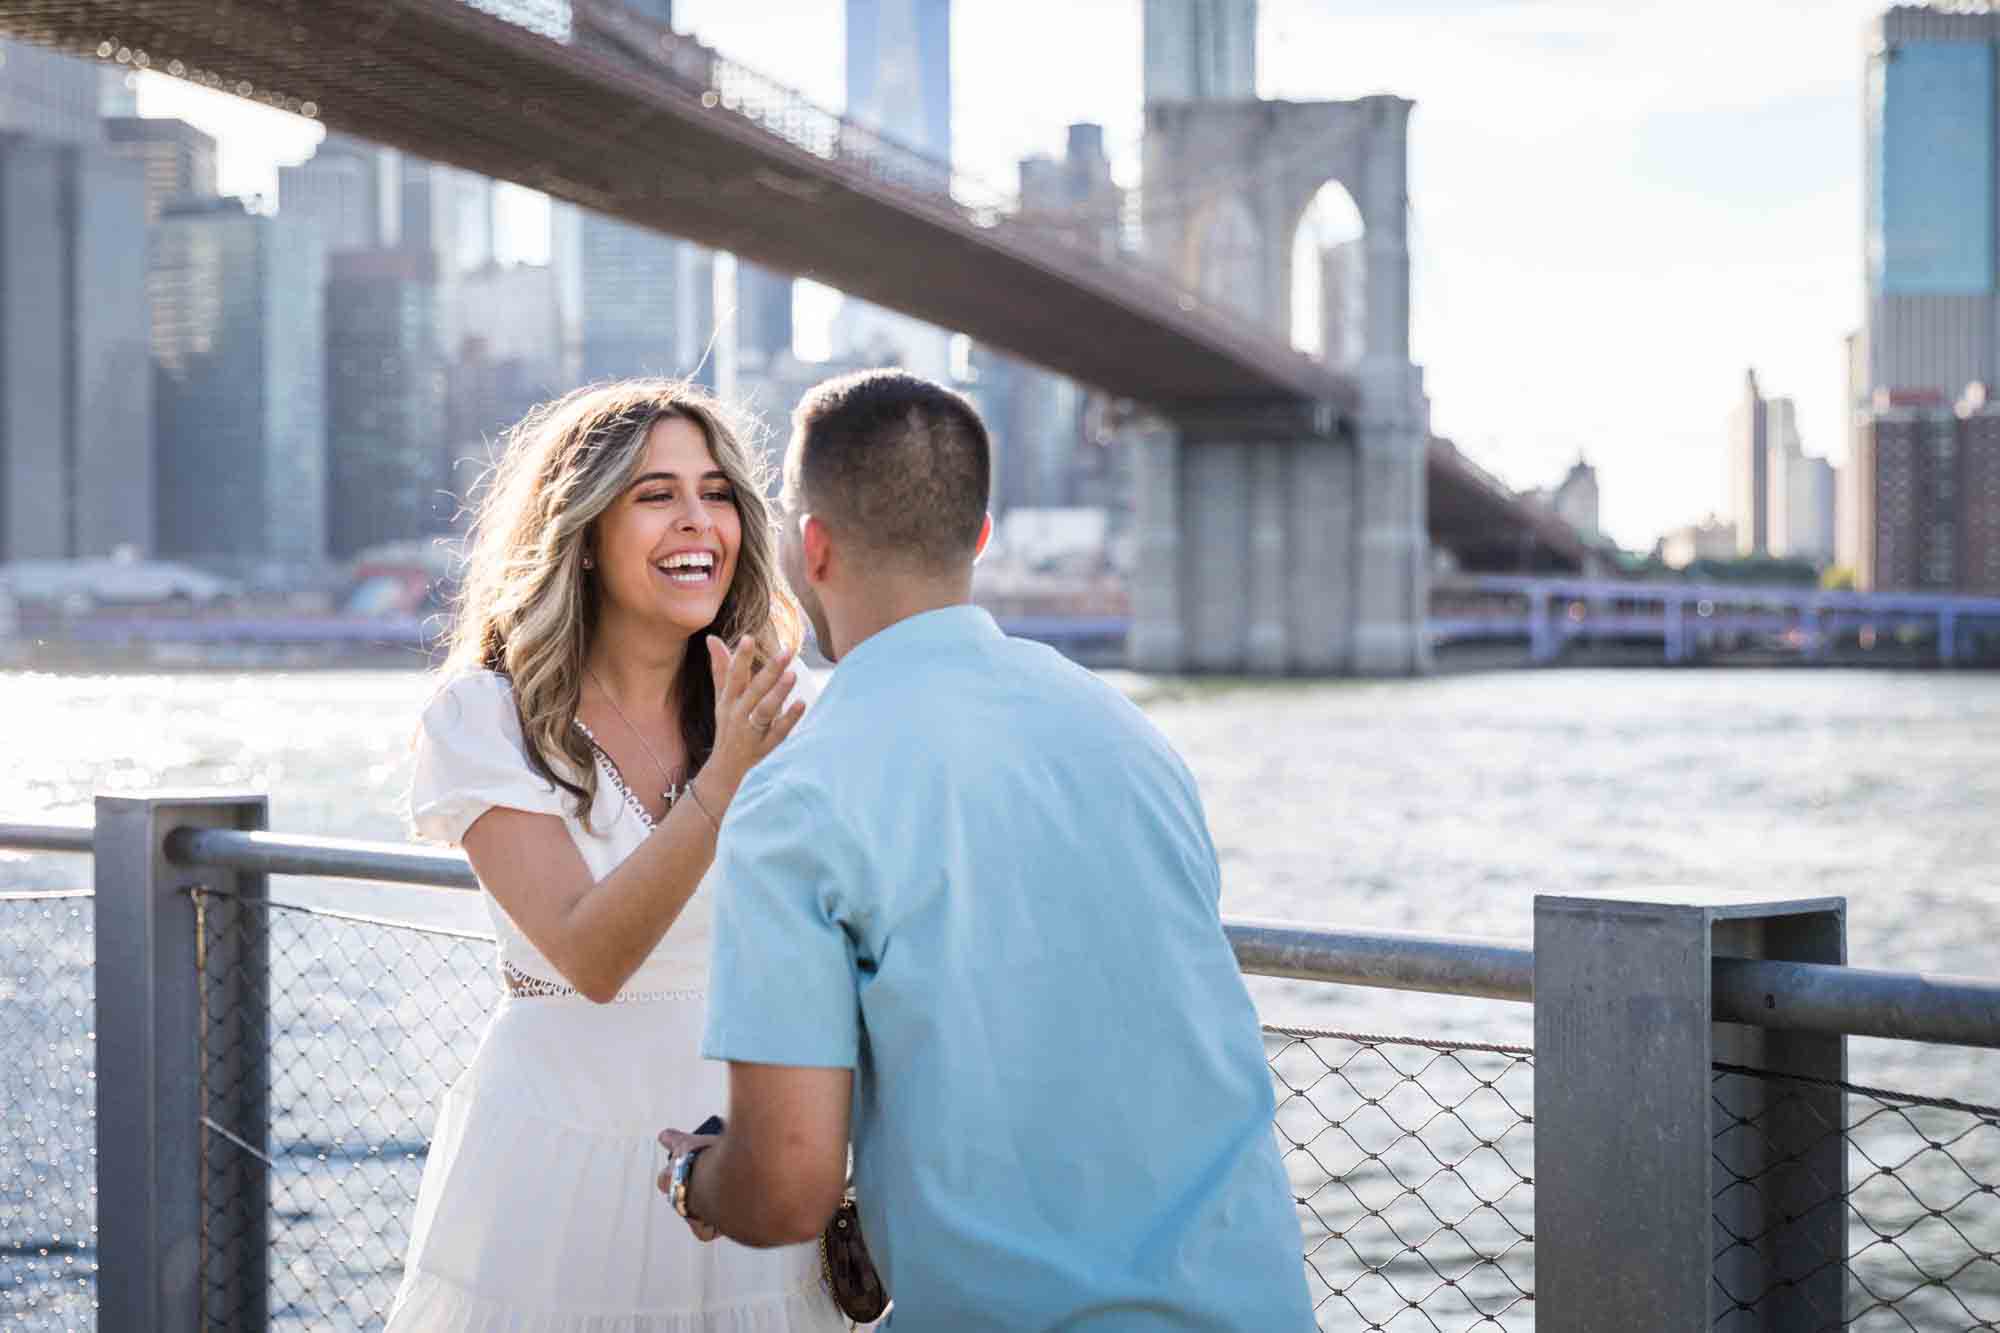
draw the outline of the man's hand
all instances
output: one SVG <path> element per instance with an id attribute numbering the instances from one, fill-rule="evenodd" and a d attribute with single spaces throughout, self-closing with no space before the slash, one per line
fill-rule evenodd
<path id="1" fill-rule="evenodd" d="M 670 1128 L 659 1132 L 658 1141 L 676 1158 L 699 1148 L 709 1147 L 720 1142 L 721 1135 L 694 1135 Z M 693 1235 L 701 1242 L 712 1242 L 719 1234 L 717 1228 L 695 1217 L 692 1208 L 686 1220 Z M 672 1173 L 671 1164 L 657 1179 L 657 1189 L 671 1198 Z"/>

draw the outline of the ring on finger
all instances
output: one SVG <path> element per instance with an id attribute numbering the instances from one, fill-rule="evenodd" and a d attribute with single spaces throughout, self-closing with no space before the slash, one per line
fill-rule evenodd
<path id="1" fill-rule="evenodd" d="M 752 714 L 749 719 L 751 725 L 761 732 L 769 732 L 775 720 L 762 718 Z"/>

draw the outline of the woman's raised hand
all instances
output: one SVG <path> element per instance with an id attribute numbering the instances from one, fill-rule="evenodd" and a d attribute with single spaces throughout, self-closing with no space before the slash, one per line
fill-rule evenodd
<path id="1" fill-rule="evenodd" d="M 790 668 L 795 654 L 787 651 L 755 669 L 756 644 L 747 637 L 740 640 L 733 652 L 712 634 L 707 640 L 713 679 L 716 683 L 716 732 L 714 748 L 702 772 L 721 789 L 703 792 L 726 806 L 748 770 L 781 743 L 805 713 L 804 701 L 783 706 L 797 677 Z"/>

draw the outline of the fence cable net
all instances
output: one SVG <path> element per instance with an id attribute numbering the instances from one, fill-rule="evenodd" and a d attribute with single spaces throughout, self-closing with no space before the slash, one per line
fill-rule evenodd
<path id="1" fill-rule="evenodd" d="M 0 1050 L 8 1054 L 0 1073 L 0 1237 L 0 1325 L 8 1329 L 90 1329 L 96 1327 L 95 1056 L 93 903 L 88 889 L 0 893 Z"/>
<path id="2" fill-rule="evenodd" d="M 1276 1130 L 1304 1229 L 1307 1275 L 1321 1328 L 1526 1330 L 1533 1327 L 1533 1061 L 1529 1049 L 1267 1026 L 1264 1039 L 1277 1097 Z"/>
<path id="3" fill-rule="evenodd" d="M 397 1288 L 428 1144 L 441 1095 L 467 1066 L 497 996 L 491 938 L 199 891 L 197 901 L 203 952 L 203 1177 L 202 1296 L 205 1327 L 252 1324 L 261 1306 L 273 1327 L 332 1329 L 380 1328 Z M 268 1065 L 255 1059 L 259 1042 L 268 1043 Z"/>
<path id="4" fill-rule="evenodd" d="M 1728 1330 L 1776 1326 L 1834 1330 L 2000 1330 L 2000 1108 L 1821 1079 L 1803 1078 L 1717 1063 L 1712 1081 L 1716 1328 Z"/>

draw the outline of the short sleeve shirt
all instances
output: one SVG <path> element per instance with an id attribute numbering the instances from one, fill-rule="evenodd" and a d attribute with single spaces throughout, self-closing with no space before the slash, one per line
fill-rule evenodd
<path id="1" fill-rule="evenodd" d="M 894 1299 L 896 1329 L 1311 1329 L 1297 1215 L 1274 1141 L 1272 1091 L 1254 1010 L 1219 922 L 1219 874 L 1196 787 L 1170 745 L 1123 696 L 1046 648 L 1007 637 L 983 610 L 957 606 L 901 621 L 852 649 L 797 732 L 746 779 L 725 819 L 712 881 L 718 893 L 706 1055 L 731 1061 L 856 1069 L 855 1179 L 867 1239 Z"/>

